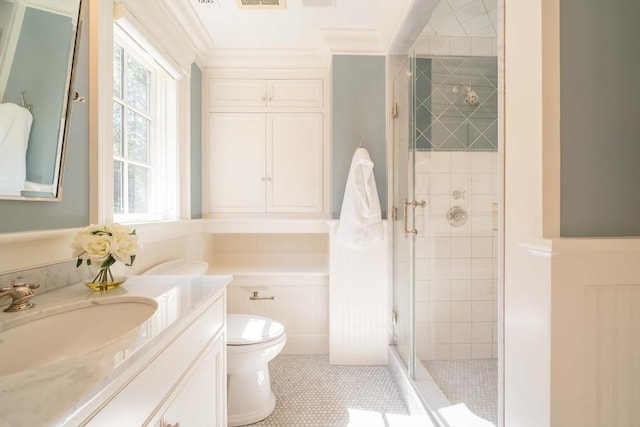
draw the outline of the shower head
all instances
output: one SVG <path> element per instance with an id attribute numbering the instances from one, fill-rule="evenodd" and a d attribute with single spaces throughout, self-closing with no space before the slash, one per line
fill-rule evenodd
<path id="1" fill-rule="evenodd" d="M 465 92 L 465 96 L 464 103 L 468 105 L 473 106 L 477 105 L 479 100 L 478 96 L 475 90 L 472 89 L 471 85 L 457 84 L 459 85 L 454 86 L 452 90 L 454 94 L 459 94 L 461 87 Z"/>

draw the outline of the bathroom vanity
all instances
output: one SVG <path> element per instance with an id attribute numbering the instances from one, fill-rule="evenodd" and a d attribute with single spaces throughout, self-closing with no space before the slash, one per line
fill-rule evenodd
<path id="1" fill-rule="evenodd" d="M 12 426 L 56 425 L 65 426 L 143 426 L 164 427 L 180 425 L 197 426 L 225 426 L 226 422 L 225 291 L 232 276 L 131 276 L 123 287 L 104 293 L 90 291 L 82 283 L 33 297 L 37 307 L 20 313 L 0 313 L 0 336 L 10 336 L 8 329 L 38 322 L 44 316 L 51 316 L 48 323 L 62 325 L 55 332 L 49 331 L 38 340 L 37 332 L 29 331 L 32 343 L 29 353 L 34 354 L 32 366 L 19 366 L 2 371 L 0 378 L 0 419 L 3 425 Z M 91 322 L 101 317 L 97 308 L 113 316 L 113 328 L 125 321 L 123 332 L 101 343 L 99 337 L 108 335 L 100 331 L 109 320 L 102 315 L 99 326 Z M 138 310 L 144 304 L 151 315 L 125 331 L 130 312 Z M 62 317 L 71 312 L 79 321 L 69 322 Z M 37 356 L 60 352 L 53 360 Z M 55 345 L 57 339 L 70 341 L 69 345 Z"/>

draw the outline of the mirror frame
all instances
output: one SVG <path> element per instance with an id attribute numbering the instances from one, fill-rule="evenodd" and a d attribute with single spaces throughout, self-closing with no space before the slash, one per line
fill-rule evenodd
<path id="1" fill-rule="evenodd" d="M 65 162 L 67 149 L 71 115 L 73 101 L 82 101 L 86 100 L 76 92 L 74 86 L 77 64 L 80 47 L 80 40 L 83 26 L 84 10 L 86 0 L 79 0 L 78 10 L 73 48 L 71 52 L 71 62 L 67 73 L 66 88 L 65 95 L 62 100 L 62 110 L 64 114 L 61 118 L 63 125 L 58 130 L 59 155 L 56 159 L 56 164 L 57 175 L 56 182 L 52 183 L 52 186 L 56 191 L 49 196 L 5 195 L 0 194 L 0 200 L 33 201 L 50 201 L 52 202 L 61 201 L 63 184 Z"/>

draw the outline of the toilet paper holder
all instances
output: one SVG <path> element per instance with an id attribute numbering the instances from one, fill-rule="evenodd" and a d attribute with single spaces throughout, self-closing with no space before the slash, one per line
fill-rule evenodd
<path id="1" fill-rule="evenodd" d="M 266 297 L 260 297 L 258 291 L 253 291 L 252 295 L 249 298 L 249 300 L 274 300 L 275 298 L 274 296 Z"/>

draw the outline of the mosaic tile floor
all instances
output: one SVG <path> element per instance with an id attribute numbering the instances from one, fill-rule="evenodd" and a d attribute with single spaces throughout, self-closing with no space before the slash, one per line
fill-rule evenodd
<path id="1" fill-rule="evenodd" d="M 272 388 L 277 400 L 275 411 L 267 418 L 250 426 L 293 426 L 297 427 L 310 426 L 316 427 L 363 426 L 371 427 L 393 426 L 397 425 L 393 420 L 408 415 L 408 411 L 386 366 L 330 366 L 328 355 L 279 355 L 270 364 L 270 371 Z"/>
<path id="2" fill-rule="evenodd" d="M 476 359 L 472 360 L 444 360 L 422 361 L 434 380 L 439 386 L 442 392 L 452 404 L 463 403 L 475 414 L 497 425 L 497 398 L 498 394 L 497 371 L 497 359 Z"/>

